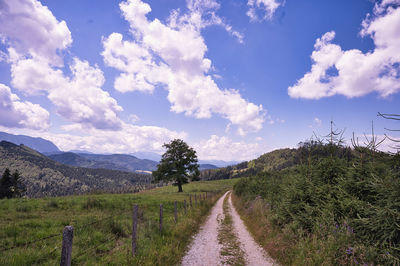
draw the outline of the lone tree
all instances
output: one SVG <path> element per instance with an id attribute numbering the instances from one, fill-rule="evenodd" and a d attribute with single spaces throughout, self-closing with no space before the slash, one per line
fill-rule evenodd
<path id="1" fill-rule="evenodd" d="M 164 180 L 165 181 L 174 181 L 174 185 L 178 186 L 178 192 L 183 192 L 182 187 L 183 184 L 188 183 L 188 180 L 194 181 L 199 180 L 199 167 L 196 152 L 193 148 L 189 147 L 184 141 L 179 139 L 176 139 L 167 144 L 162 145 L 168 150 L 162 155 L 162 158 L 157 167 L 157 170 L 152 172 L 153 176 L 156 181 Z"/>

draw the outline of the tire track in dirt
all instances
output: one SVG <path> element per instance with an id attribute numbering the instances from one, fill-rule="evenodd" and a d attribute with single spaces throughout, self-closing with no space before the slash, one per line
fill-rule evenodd
<path id="1" fill-rule="evenodd" d="M 228 195 L 228 202 L 233 222 L 233 230 L 237 238 L 240 243 L 240 247 L 245 254 L 246 265 L 256 266 L 267 265 L 276 265 L 272 259 L 267 254 L 262 247 L 256 243 L 244 224 L 232 203 L 231 198 L 230 191 L 228 191 L 220 198 L 212 209 L 210 214 L 205 223 L 201 228 L 199 232 L 194 238 L 187 253 L 185 255 L 182 260 L 182 266 L 198 266 L 224 265 L 221 255 L 221 245 L 218 241 L 218 235 L 221 223 L 225 216 L 223 210 L 223 203 L 226 196 Z"/>

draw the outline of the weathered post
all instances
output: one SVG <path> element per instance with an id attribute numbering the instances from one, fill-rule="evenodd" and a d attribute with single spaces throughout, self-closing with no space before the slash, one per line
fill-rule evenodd
<path id="1" fill-rule="evenodd" d="M 73 229 L 74 230 L 72 226 L 65 226 L 64 229 L 63 233 L 62 248 L 61 259 L 60 266 L 69 266 L 71 265 L 72 253 L 73 233 Z"/>
<path id="2" fill-rule="evenodd" d="M 133 220 L 132 237 L 132 256 L 135 256 L 136 251 L 137 247 L 137 228 L 138 210 L 138 205 L 134 205 L 133 210 Z"/>
<path id="3" fill-rule="evenodd" d="M 177 201 L 175 201 L 174 204 L 174 213 L 175 223 L 179 222 L 178 221 L 177 206 Z"/>
<path id="4" fill-rule="evenodd" d="M 159 229 L 160 233 L 162 232 L 163 220 L 163 204 L 160 204 L 160 208 L 159 219 Z"/>
<path id="5" fill-rule="evenodd" d="M 189 199 L 190 203 L 190 207 L 192 208 L 192 195 L 190 195 Z"/>
<path id="6" fill-rule="evenodd" d="M 187 212 L 187 203 L 185 198 L 184 203 L 184 213 L 186 216 Z"/>
<path id="7" fill-rule="evenodd" d="M 194 204 L 196 208 L 197 206 L 197 195 L 195 194 L 194 198 L 195 196 L 195 204 Z"/>

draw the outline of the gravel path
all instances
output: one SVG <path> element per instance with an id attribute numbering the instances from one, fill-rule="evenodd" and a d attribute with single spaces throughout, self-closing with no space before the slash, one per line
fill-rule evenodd
<path id="1" fill-rule="evenodd" d="M 218 229 L 221 222 L 224 218 L 223 207 L 223 202 L 225 198 L 230 192 L 228 190 L 217 202 L 211 211 L 210 215 L 205 223 L 201 228 L 199 233 L 195 236 L 189 250 L 184 257 L 182 261 L 183 266 L 200 266 L 222 265 L 220 256 L 221 246 L 218 242 Z M 241 245 L 241 249 L 245 252 L 246 265 L 254 265 L 258 266 L 265 265 L 274 265 L 273 260 L 267 256 L 265 252 L 254 240 L 248 231 L 233 205 L 229 194 L 228 202 L 231 209 L 231 215 L 233 220 L 233 224 L 235 232 Z"/>
<path id="2" fill-rule="evenodd" d="M 182 260 L 182 266 L 197 265 L 221 265 L 220 260 L 220 250 L 221 248 L 218 242 L 218 229 L 220 222 L 224 218 L 223 209 L 223 201 L 225 197 L 229 192 L 227 192 L 217 201 L 216 205 L 212 208 L 210 216 L 207 219 L 205 223 L 201 228 L 199 233 L 195 237 L 191 245 L 189 250 Z"/>
<path id="3" fill-rule="evenodd" d="M 273 261 L 266 253 L 262 247 L 255 242 L 253 238 L 248 231 L 232 203 L 231 199 L 231 195 L 229 193 L 229 205 L 231 209 L 231 213 L 234 227 L 240 243 L 241 243 L 241 247 L 245 254 L 245 258 L 247 263 L 246 265 L 254 266 L 265 265 L 275 265 Z"/>

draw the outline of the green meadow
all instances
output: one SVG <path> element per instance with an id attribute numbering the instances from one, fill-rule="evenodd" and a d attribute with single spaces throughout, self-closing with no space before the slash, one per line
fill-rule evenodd
<path id="1" fill-rule="evenodd" d="M 170 186 L 149 190 L 134 194 L 94 194 L 74 196 L 33 199 L 0 199 L 0 265 L 54 265 L 60 263 L 63 227 L 71 224 L 74 228 L 74 234 L 72 250 L 72 265 L 96 265 L 100 264 L 117 265 L 171 265 L 179 263 L 186 250 L 191 238 L 197 231 L 220 194 L 233 187 L 237 179 L 226 180 L 195 182 L 184 185 L 182 194 L 177 192 L 177 187 Z M 139 205 L 138 224 L 137 251 L 134 257 L 131 252 L 132 210 L 135 204 Z M 163 203 L 163 231 L 159 232 L 159 205 Z M 174 201 L 178 201 L 178 222 L 174 220 Z M 200 196 L 207 192 L 210 198 L 199 201 Z M 184 212 L 184 200 L 187 200 L 187 213 Z M 192 195 L 192 209 L 189 203 L 189 195 Z M 194 194 L 198 198 L 195 206 Z"/>

